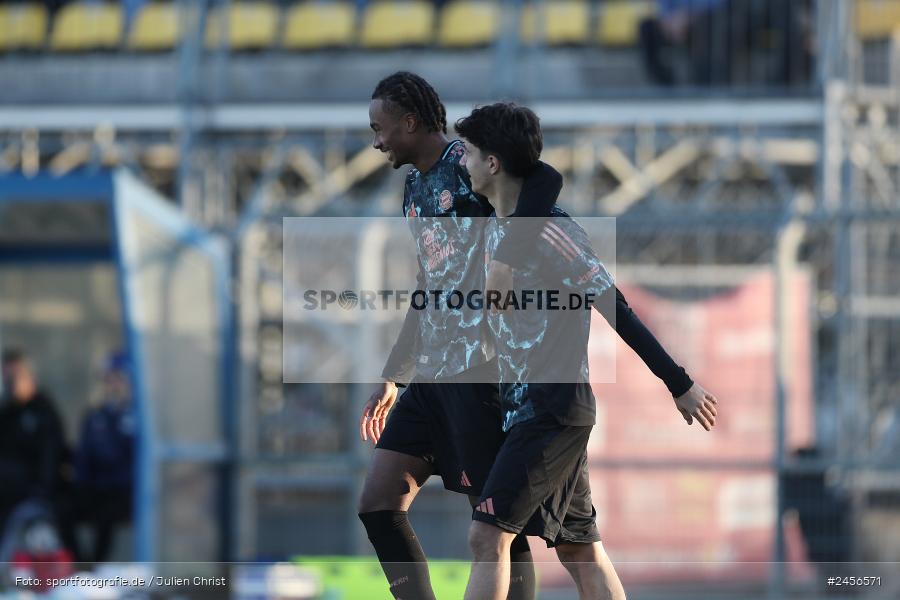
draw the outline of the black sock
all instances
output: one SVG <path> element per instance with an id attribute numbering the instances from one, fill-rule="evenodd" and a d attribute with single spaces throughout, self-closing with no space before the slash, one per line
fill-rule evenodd
<path id="1" fill-rule="evenodd" d="M 368 537 L 374 548 L 390 585 L 390 591 L 395 599 L 410 600 L 436 600 L 431 587 L 426 558 L 409 521 L 406 511 L 393 511 L 385 510 L 361 513 L 359 517 L 367 531 Z"/>
<path id="2" fill-rule="evenodd" d="M 518 534 L 510 546 L 511 564 L 511 570 L 510 585 L 507 600 L 535 600 L 536 592 L 536 579 L 534 565 L 526 534 Z"/>

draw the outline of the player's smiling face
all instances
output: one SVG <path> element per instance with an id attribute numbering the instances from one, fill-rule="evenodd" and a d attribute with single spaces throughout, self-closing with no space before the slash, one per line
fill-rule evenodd
<path id="1" fill-rule="evenodd" d="M 386 154 L 394 169 L 396 169 L 407 163 L 413 162 L 410 157 L 409 147 L 413 137 L 410 128 L 410 115 L 395 114 L 393 111 L 385 110 L 384 101 L 380 99 L 373 99 L 370 103 L 369 110 L 370 126 L 374 133 L 373 147 Z"/>
<path id="2" fill-rule="evenodd" d="M 492 156 L 485 153 L 470 142 L 463 140 L 465 145 L 465 151 L 460 160 L 460 164 L 466 168 L 469 174 L 472 190 L 490 199 L 490 195 L 492 191 L 493 178 L 496 173 L 495 163 L 496 159 Z"/>

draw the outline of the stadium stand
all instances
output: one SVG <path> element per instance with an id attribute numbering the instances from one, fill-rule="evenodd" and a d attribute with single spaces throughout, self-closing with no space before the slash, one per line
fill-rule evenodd
<path id="1" fill-rule="evenodd" d="M 499 7 L 495 2 L 472 0 L 458 0 L 448 4 L 442 12 L 438 41 L 441 46 L 456 48 L 466 48 L 483 46 L 489 44 L 496 38 L 499 27 Z"/>
<path id="2" fill-rule="evenodd" d="M 888 39 L 896 29 L 900 27 L 900 2 L 893 0 L 857 0 L 855 15 L 856 30 L 861 40 Z"/>
<path id="3" fill-rule="evenodd" d="M 544 3 L 543 10 L 531 4 L 524 7 L 522 17 L 522 29 L 521 36 L 523 41 L 528 42 L 534 41 L 540 34 L 544 43 L 551 46 L 580 45 L 588 43 L 590 35 L 591 11 L 587 0 L 557 0 L 559 1 Z M 543 25 L 541 31 L 537 28 L 539 14 Z"/>
<path id="4" fill-rule="evenodd" d="M 652 15 L 655 10 L 654 2 L 639 0 L 635 1 L 627 0 L 610 0 L 601 4 L 597 39 L 600 44 L 607 46 L 635 46 L 638 42 L 638 33 L 641 21 L 646 17 Z"/>
<path id="5" fill-rule="evenodd" d="M 381 0 L 368 6 L 364 13 L 360 42 L 365 48 L 386 48 L 410 46 L 425 46 L 431 44 L 434 30 L 434 8 L 431 3 L 417 0 L 404 1 Z"/>
<path id="6" fill-rule="evenodd" d="M 278 38 L 279 28 L 279 11 L 277 7 L 269 2 L 253 1 L 233 2 L 228 9 L 215 9 L 208 16 L 206 32 L 206 43 L 208 47 L 218 47 L 223 43 L 233 50 L 256 50 L 275 46 Z M 224 42 L 221 38 L 223 25 L 221 20 L 224 10 L 227 10 L 227 21 L 225 25 L 227 38 Z"/>
<path id="7" fill-rule="evenodd" d="M 16 5 L 0 4 L 0 50 L 16 50 L 25 49 L 34 50 L 41 49 L 44 45 L 46 40 L 47 12 L 43 5 L 34 3 Z"/>
<path id="8" fill-rule="evenodd" d="M 95 50 L 115 49 L 121 44 L 123 21 L 121 7 L 115 4 L 105 4 L 85 1 L 72 3 L 61 8 L 54 21 L 50 45 L 53 50 L 61 52 L 79 52 Z"/>
<path id="9" fill-rule="evenodd" d="M 159 51 L 172 49 L 180 39 L 181 33 L 181 23 L 178 12 L 178 8 L 175 4 L 166 2 L 154 2 L 144 6 L 137 15 L 131 29 L 128 39 L 128 47 L 133 50 L 144 51 Z"/>
<path id="10" fill-rule="evenodd" d="M 205 41 L 207 48 L 219 47 L 223 31 L 222 19 L 227 10 L 225 44 L 235 52 L 282 48 L 299 51 L 339 47 L 382 49 L 413 47 L 460 49 L 485 47 L 498 39 L 502 3 L 495 0 L 452 0 L 443 5 L 422 0 L 377 0 L 366 5 L 345 0 L 304 0 L 278 3 L 265 0 L 234 0 L 229 7 L 212 8 L 207 16 Z M 51 20 L 45 4 L 34 2 L 0 4 L 0 51 L 26 50 L 65 52 L 120 49 L 142 52 L 168 51 L 176 46 L 184 33 L 179 5 L 173 0 L 152 0 L 139 8 L 130 26 L 126 27 L 121 4 L 81 0 L 64 5 Z M 524 2 L 521 15 L 521 40 L 527 42 L 540 41 L 549 46 L 577 46 L 595 44 L 618 47 L 637 45 L 640 20 L 654 12 L 655 3 L 651 0 L 556 0 L 542 3 Z M 895 13 L 900 4 L 868 0 L 857 9 L 858 27 L 867 36 L 887 37 L 898 19 Z"/>
<path id="11" fill-rule="evenodd" d="M 355 14 L 353 6 L 346 2 L 322 2 L 312 0 L 294 5 L 288 9 L 283 40 L 283 47 L 288 49 L 303 50 L 321 48 L 351 46 L 355 40 Z"/>

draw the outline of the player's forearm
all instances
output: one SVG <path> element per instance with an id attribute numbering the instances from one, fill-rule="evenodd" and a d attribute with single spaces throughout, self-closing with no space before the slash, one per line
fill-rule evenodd
<path id="1" fill-rule="evenodd" d="M 407 311 L 400 333 L 391 351 L 382 373 L 382 378 L 393 382 L 401 386 L 408 384 L 415 372 L 419 335 L 419 312 L 410 306 Z"/>
<path id="2" fill-rule="evenodd" d="M 611 288 L 615 290 L 616 298 L 614 311 L 599 309 L 608 322 L 613 325 L 618 334 L 626 343 L 641 359 L 654 375 L 664 382 L 673 397 L 681 396 L 694 384 L 684 369 L 674 361 L 654 336 L 641 321 L 628 304 L 624 296 L 617 288 Z"/>
<path id="3" fill-rule="evenodd" d="M 401 386 L 406 386 L 414 377 L 419 350 L 420 333 L 420 311 L 413 308 L 412 303 L 409 304 L 400 333 L 392 348 L 382 372 L 382 378 Z M 416 276 L 416 290 L 425 289 L 426 284 L 425 276 L 420 268 Z"/>

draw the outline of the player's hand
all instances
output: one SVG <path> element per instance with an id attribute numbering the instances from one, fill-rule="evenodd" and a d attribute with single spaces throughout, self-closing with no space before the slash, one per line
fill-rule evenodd
<path id="1" fill-rule="evenodd" d="M 692 425 L 694 418 L 709 432 L 714 425 L 717 415 L 717 406 L 718 402 L 715 396 L 705 390 L 699 384 L 694 383 L 690 389 L 682 395 L 674 399 L 677 408 L 681 413 L 688 425 Z"/>
<path id="2" fill-rule="evenodd" d="M 500 292 L 501 296 L 501 306 L 509 291 L 513 289 L 513 270 L 509 265 L 492 259 L 489 264 L 485 285 L 486 291 L 491 290 L 496 290 Z M 496 314 L 498 310 L 497 306 L 492 304 L 490 308 L 492 313 Z"/>
<path id="3" fill-rule="evenodd" d="M 398 387 L 394 382 L 386 381 L 370 396 L 364 407 L 360 422 L 360 433 L 362 441 L 367 441 L 371 438 L 373 445 L 377 443 L 384 428 L 387 416 L 398 396 Z"/>

